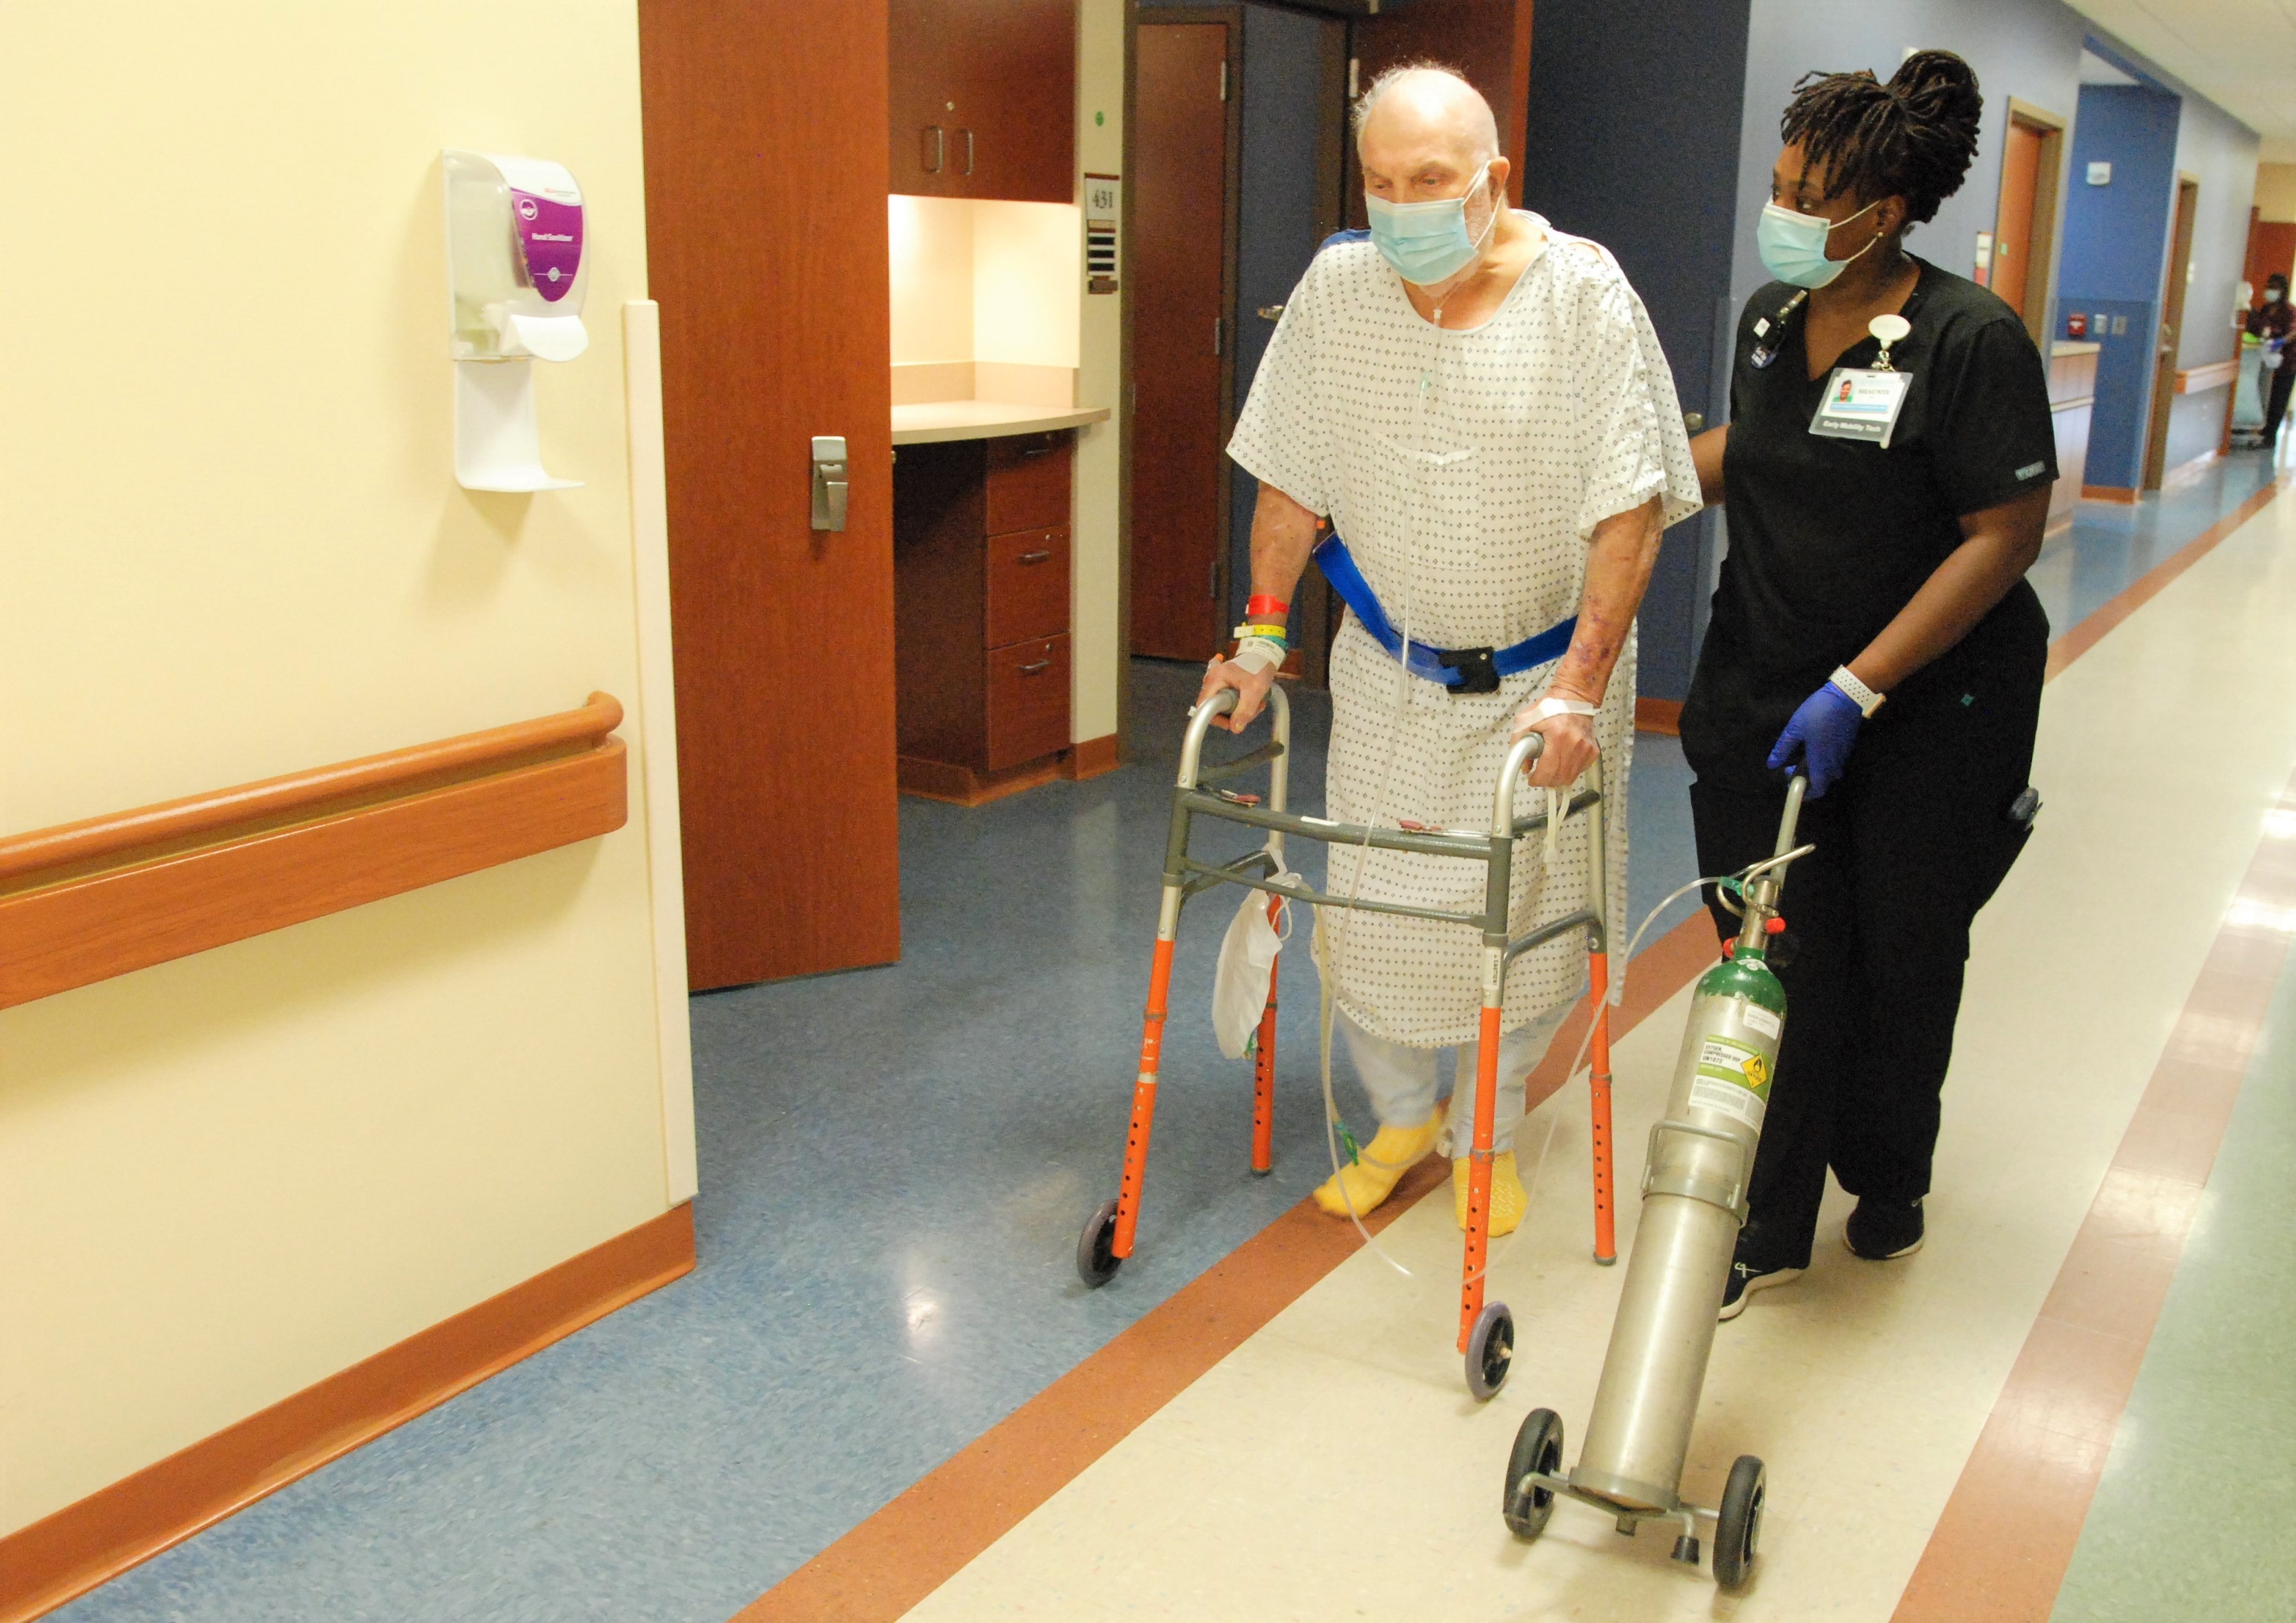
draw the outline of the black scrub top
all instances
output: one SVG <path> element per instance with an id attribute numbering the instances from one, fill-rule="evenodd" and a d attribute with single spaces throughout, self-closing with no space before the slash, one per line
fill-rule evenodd
<path id="1" fill-rule="evenodd" d="M 1779 329 L 1778 313 L 1796 290 L 1782 282 L 1760 289 L 1742 311 L 1736 337 L 1724 476 L 1728 543 L 1702 650 L 1679 723 L 1686 759 L 1702 779 L 1750 791 L 1775 783 L 1764 761 L 1793 712 L 1836 668 L 1855 660 L 1963 540 L 1957 520 L 2052 483 L 2058 474 L 2046 367 L 2018 316 L 1988 291 L 1915 258 L 1920 277 L 1902 312 L 1912 332 L 1890 348 L 1891 365 L 1912 378 L 1890 446 L 1816 436 L 1808 429 L 1833 368 L 1810 380 L 1804 340 L 1806 305 Z M 1926 693 L 1966 687 L 1988 670 L 2038 673 L 2046 654 L 2048 624 L 2030 586 L 2021 580 L 1957 645 L 1900 684 L 1870 725 L 1918 710 Z M 1880 346 L 1870 335 L 1845 350 L 1834 366 L 1870 367 Z M 1752 364 L 1763 342 L 1775 348 L 1768 366 Z"/>

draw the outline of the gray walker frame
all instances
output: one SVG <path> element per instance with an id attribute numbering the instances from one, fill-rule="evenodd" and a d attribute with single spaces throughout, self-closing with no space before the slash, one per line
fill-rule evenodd
<path id="1" fill-rule="evenodd" d="M 1504 1383 L 1513 1351 L 1513 1320 L 1504 1302 L 1485 1302 L 1497 1053 L 1507 971 L 1523 953 L 1579 930 L 1587 943 L 1594 1021 L 1591 1045 L 1596 1261 L 1616 1260 L 1613 1217 L 1603 766 L 1599 759 L 1570 799 L 1565 819 L 1585 813 L 1590 844 L 1588 895 L 1583 906 L 1515 939 L 1509 935 L 1513 866 L 1517 841 L 1546 832 L 1546 816 L 1516 816 L 1515 791 L 1545 742 L 1536 732 L 1513 742 L 1497 779 L 1490 823 L 1485 830 L 1420 830 L 1339 823 L 1288 810 L 1291 706 L 1280 684 L 1268 691 L 1271 739 L 1234 758 L 1204 765 L 1201 752 L 1214 718 L 1234 710 L 1238 693 L 1225 689 L 1191 712 L 1173 794 L 1155 951 L 1119 1193 L 1094 1212 L 1080 1238 L 1078 1268 L 1087 1285 L 1105 1284 L 1133 1250 L 1152 1125 L 1172 957 L 1180 913 L 1190 899 L 1225 884 L 1267 893 L 1271 917 L 1283 901 L 1423 919 L 1479 930 L 1482 940 L 1481 1005 L 1468 1222 L 1463 1261 L 1458 1342 L 1472 1395 L 1488 1399 Z M 1484 910 L 1464 913 L 1323 893 L 1296 877 L 1283 880 L 1284 841 L 1294 838 L 1335 846 L 1394 850 L 1481 863 L 1487 869 Z M 1275 988 L 1273 971 L 1256 1052 L 1253 1172 L 1271 1169 Z M 1190 835 L 1199 817 L 1241 824 L 1267 835 L 1260 848 L 1228 863 L 1209 864 L 1189 854 Z M 1218 785 L 1264 765 L 1270 774 L 1267 804 Z"/>

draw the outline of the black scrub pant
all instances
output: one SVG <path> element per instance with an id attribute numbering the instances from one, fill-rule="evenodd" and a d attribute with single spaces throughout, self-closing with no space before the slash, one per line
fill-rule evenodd
<path id="1" fill-rule="evenodd" d="M 1887 707 L 1862 729 L 1843 778 L 1802 810 L 1799 840 L 1817 848 L 1792 866 L 1780 902 L 1786 930 L 1771 958 L 1789 999 L 1781 1052 L 1751 1181 L 1745 1254 L 1763 1266 L 1807 1266 L 1829 1165 L 1846 1192 L 1885 1201 L 1911 1202 L 1927 1194 L 1972 920 L 2013 863 L 2025 835 L 2008 813 L 2029 781 L 2045 650 L 2013 670 L 1919 694 L 1893 716 Z M 1772 854 L 1785 791 L 1732 791 L 1701 780 L 1691 790 L 1700 871 L 1730 873 Z M 1715 906 L 1716 922 L 1726 940 L 1738 922 Z"/>
<path id="2" fill-rule="evenodd" d="M 2296 387 L 2296 343 L 2292 343 L 2279 367 L 2270 370 L 2263 434 L 2264 444 L 2268 448 L 2276 447 L 2277 436 L 2291 398 L 2292 387 Z"/>

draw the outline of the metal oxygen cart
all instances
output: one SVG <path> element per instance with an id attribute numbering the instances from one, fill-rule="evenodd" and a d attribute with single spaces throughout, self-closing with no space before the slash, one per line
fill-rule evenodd
<path id="1" fill-rule="evenodd" d="M 1119 1192 L 1092 1212 L 1079 1237 L 1077 1267 L 1087 1286 L 1106 1284 L 1134 1250 L 1156 1102 L 1162 1038 L 1178 920 L 1188 900 L 1224 884 L 1267 892 L 1271 914 L 1285 900 L 1434 920 L 1480 931 L 1483 944 L 1478 1078 L 1457 1339 L 1469 1390 L 1480 1400 L 1494 1396 L 1506 1379 L 1513 1345 L 1513 1320 L 1505 1302 L 1485 1299 L 1497 1056 L 1507 971 L 1517 957 L 1548 941 L 1583 930 L 1587 944 L 1594 1025 L 1590 1045 L 1595 1261 L 1616 1260 L 1612 1196 L 1608 944 L 1604 922 L 1603 797 L 1599 761 L 1572 796 L 1564 816 L 1587 816 L 1590 842 L 1590 889 L 1584 906 L 1514 939 L 1509 935 L 1512 866 L 1519 840 L 1546 832 L 1546 816 L 1515 816 L 1514 792 L 1545 741 L 1535 733 L 1514 742 L 1497 776 L 1490 823 L 1486 830 L 1439 830 L 1344 824 L 1292 813 L 1287 805 L 1290 725 L 1289 701 L 1279 684 L 1267 695 L 1273 737 L 1233 759 L 1204 765 L 1201 752 L 1213 717 L 1234 710 L 1238 695 L 1225 690 L 1191 713 L 1174 791 L 1155 944 Z M 1486 907 L 1479 913 L 1458 913 L 1324 894 L 1286 873 L 1283 844 L 1291 837 L 1331 845 L 1398 850 L 1485 865 Z M 1253 1173 L 1271 1170 L 1276 989 L 1274 968 L 1254 1052 Z M 1190 832 L 1200 817 L 1263 830 L 1264 845 L 1231 862 L 1211 865 L 1189 855 Z M 1269 771 L 1267 799 L 1216 786 L 1265 764 Z"/>

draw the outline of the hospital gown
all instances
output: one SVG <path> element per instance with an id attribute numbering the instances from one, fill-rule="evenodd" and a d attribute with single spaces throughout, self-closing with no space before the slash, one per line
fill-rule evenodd
<path id="1" fill-rule="evenodd" d="M 1699 488 L 1670 375 L 1647 313 L 1608 251 L 1523 213 L 1543 239 L 1497 313 L 1475 330 L 1439 330 L 1412 309 L 1400 280 L 1369 241 L 1339 241 L 1319 252 L 1285 307 L 1228 448 L 1245 471 L 1332 521 L 1397 630 L 1433 648 L 1505 647 L 1546 630 L 1578 611 L 1588 540 L 1599 521 L 1660 496 L 1669 524 L 1698 510 Z M 1400 668 L 1349 613 L 1330 654 L 1333 715 L 1326 813 L 1340 821 L 1486 828 L 1516 713 L 1546 689 L 1554 662 L 1505 678 L 1496 694 L 1459 696 Z M 1480 1012 L 1480 936 L 1469 927 L 1355 911 L 1328 914 L 1319 925 L 1318 955 L 1338 1005 L 1367 1031 L 1409 1046 L 1445 1046 L 1473 1040 Z M 1451 858 L 1332 846 L 1328 891 L 1476 914 L 1483 909 L 1483 865 Z M 1630 633 L 1594 725 L 1606 773 L 1607 913 L 1615 929 L 1624 921 L 1627 847 L 1626 789 L 1633 729 L 1636 647 Z M 1511 901 L 1514 935 L 1583 906 L 1588 888 L 1587 819 L 1566 824 L 1551 869 L 1536 837 L 1518 843 Z M 1578 996 L 1584 980 L 1584 939 L 1573 932 L 1516 960 L 1509 974 L 1503 1029 L 1521 1028 Z M 1543 808 L 1544 796 L 1521 790 L 1518 816 Z"/>

